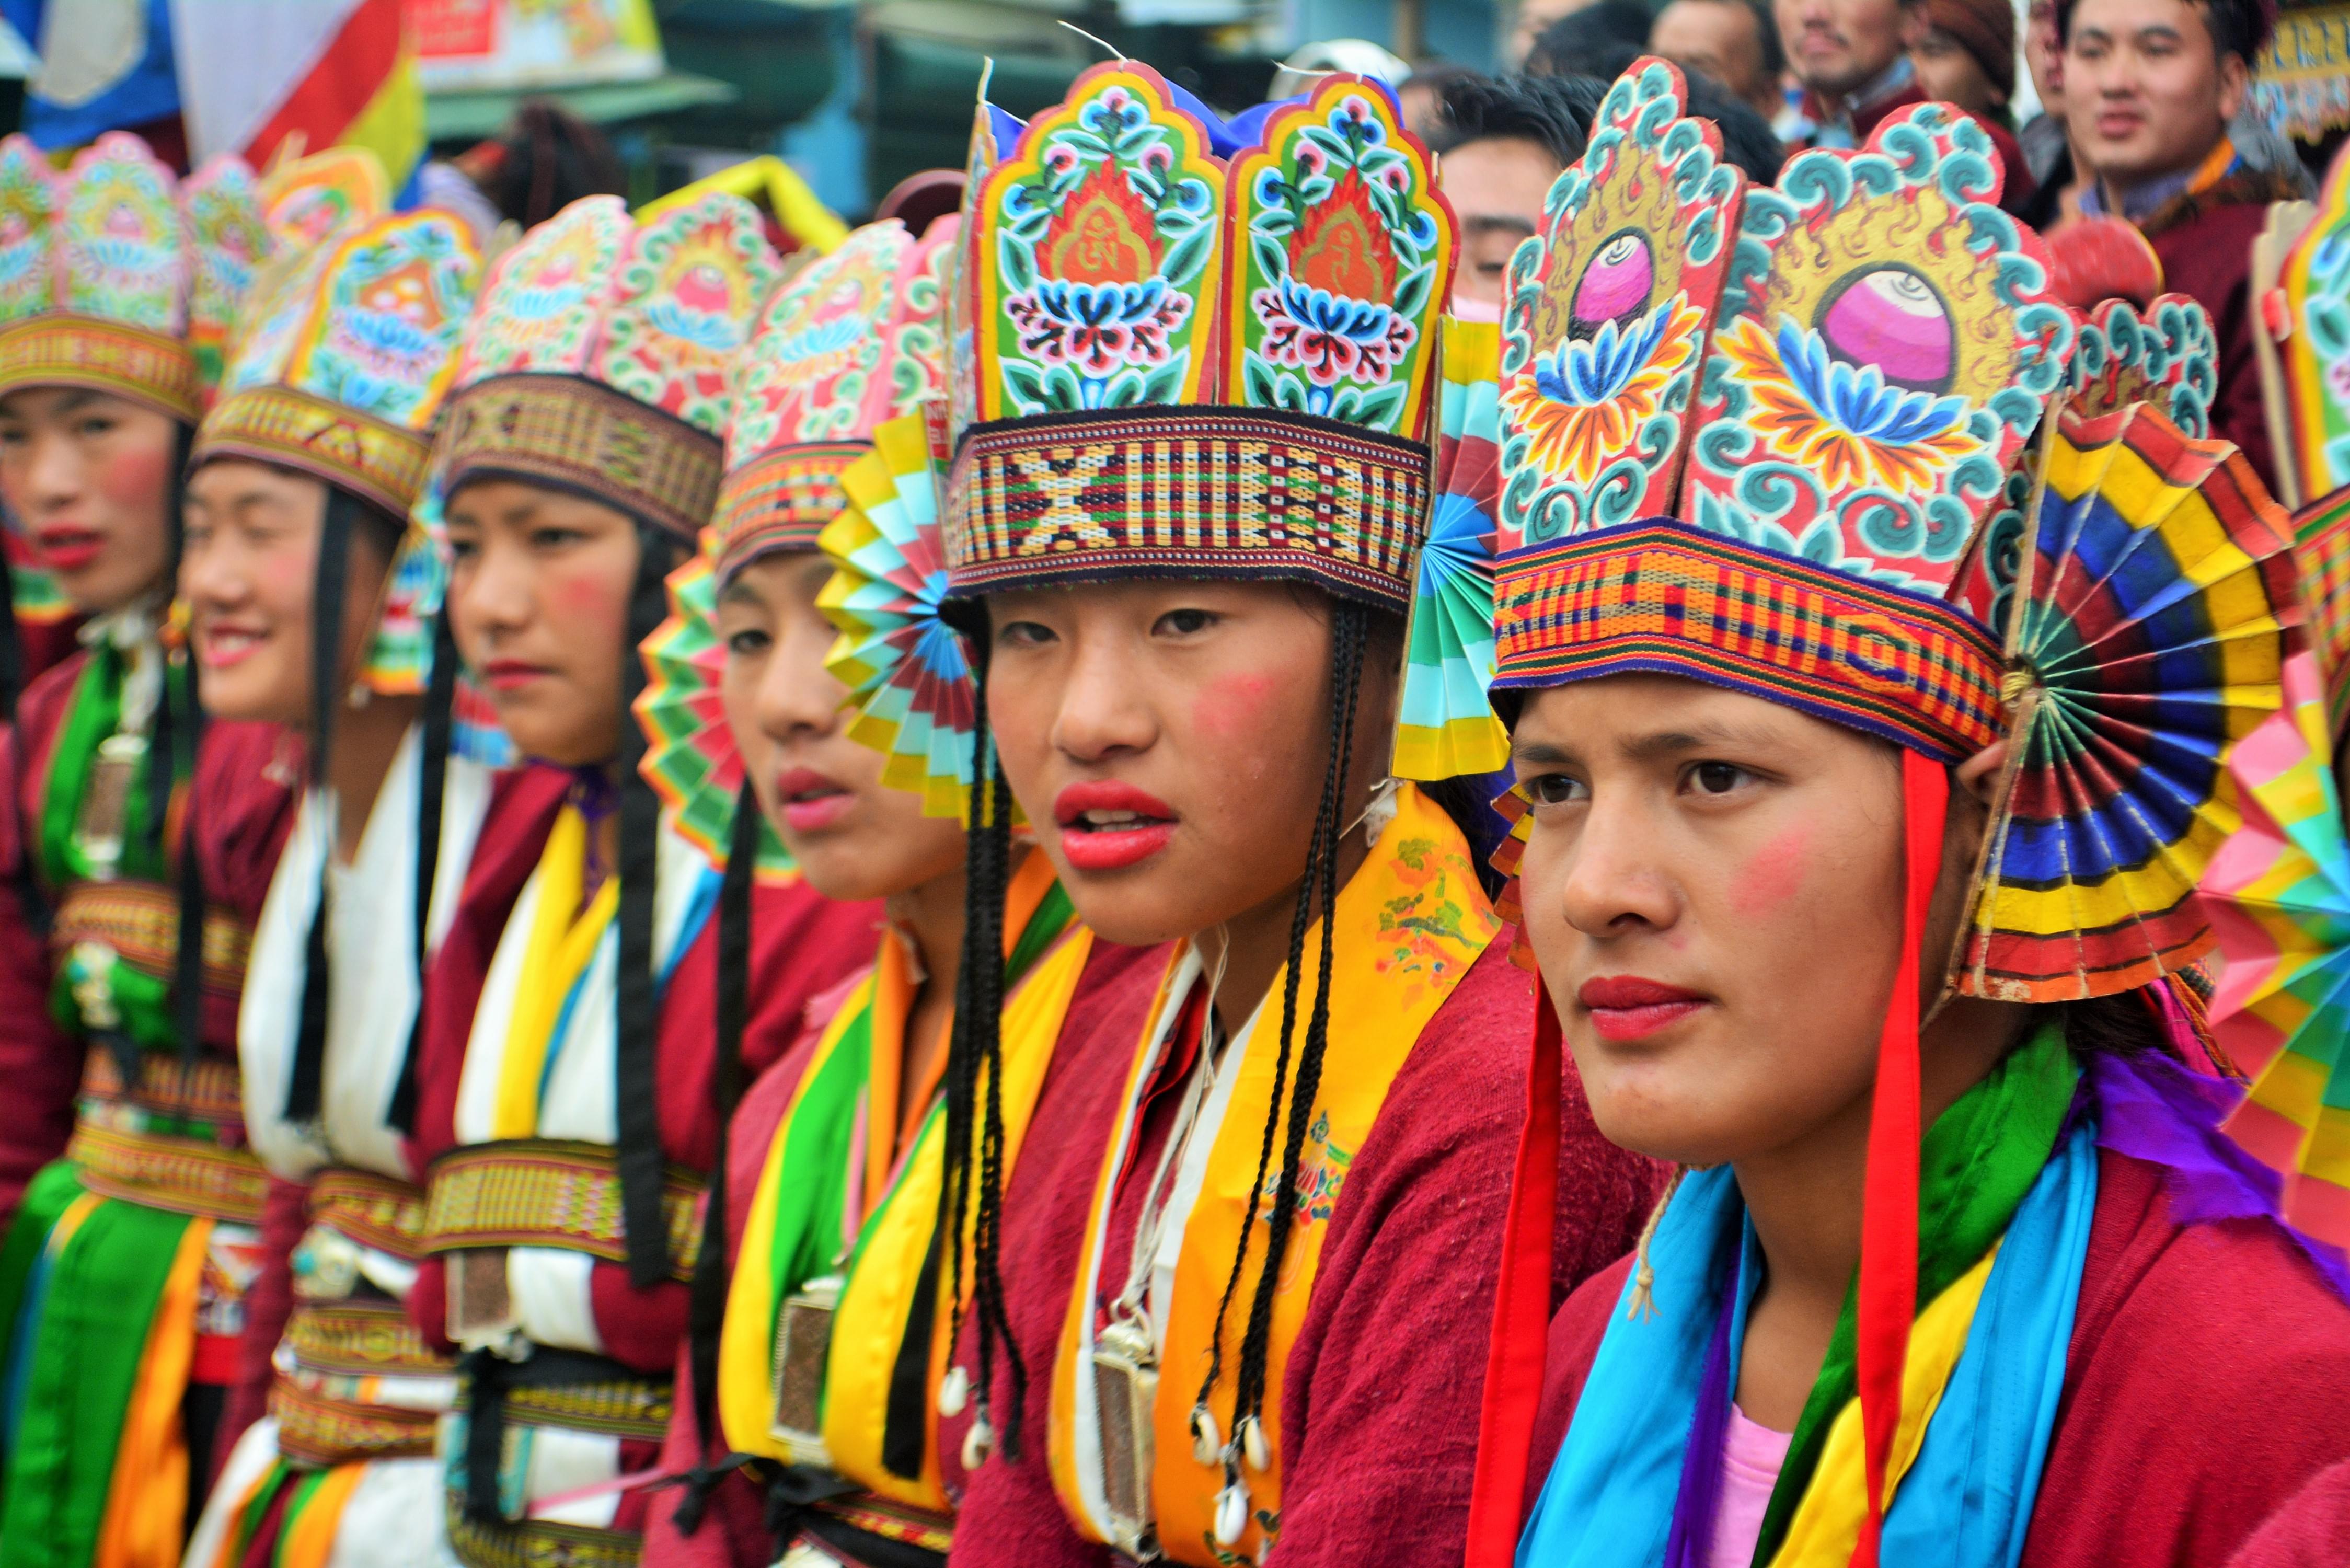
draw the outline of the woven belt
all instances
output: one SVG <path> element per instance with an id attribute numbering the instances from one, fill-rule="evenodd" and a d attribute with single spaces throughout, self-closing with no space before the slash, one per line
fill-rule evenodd
<path id="1" fill-rule="evenodd" d="M 266 1168 L 249 1149 L 226 1147 L 201 1139 L 111 1129 L 85 1117 L 78 1122 L 68 1154 L 84 1188 L 91 1192 L 158 1210 L 253 1226 L 260 1225 L 267 1183 Z"/>
<path id="2" fill-rule="evenodd" d="M 362 1392 L 381 1392 L 380 1379 L 440 1379 L 454 1384 L 455 1362 L 432 1354 L 400 1306 L 393 1303 L 350 1302 L 329 1304 L 296 1303 L 280 1355 L 291 1354 L 292 1372 L 281 1365 L 271 1393 L 271 1410 L 280 1422 L 279 1452 L 296 1466 L 323 1467 L 381 1459 L 427 1457 L 434 1451 L 439 1410 L 432 1400 L 401 1407 L 357 1397 Z"/>
<path id="3" fill-rule="evenodd" d="M 137 1085 L 127 1085 L 119 1055 L 108 1049 L 91 1049 L 86 1055 L 80 1095 L 86 1107 L 99 1112 L 109 1126 L 124 1128 L 151 1123 L 169 1123 L 176 1133 L 199 1126 L 210 1128 L 214 1141 L 232 1145 L 244 1142 L 240 1069 L 235 1062 L 206 1055 L 186 1064 L 176 1054 L 142 1052 L 137 1064 Z M 136 1113 L 129 1118 L 116 1113 Z"/>
<path id="4" fill-rule="evenodd" d="M 422 1242 L 427 1197 L 422 1188 L 371 1172 L 338 1166 L 321 1172 L 310 1191 L 309 1210 L 314 1222 L 327 1225 L 359 1244 L 409 1262 L 420 1262 L 424 1254 Z"/>
<path id="5" fill-rule="evenodd" d="M 178 891 L 162 884 L 135 880 L 75 881 L 64 890 L 49 932 L 51 953 L 62 955 L 85 940 L 109 948 L 123 963 L 157 980 L 174 979 L 181 913 Z M 203 949 L 203 983 L 205 991 L 234 997 L 241 989 L 251 946 L 251 927 L 231 911 L 213 905 L 205 910 Z"/>
<path id="6" fill-rule="evenodd" d="M 639 1568 L 642 1555 L 642 1538 L 639 1533 L 536 1521 L 502 1524 L 481 1523 L 465 1514 L 461 1493 L 449 1494 L 446 1526 L 449 1544 L 457 1561 L 470 1568 Z"/>
<path id="7" fill-rule="evenodd" d="M 627 1261 L 621 1189 L 613 1147 L 590 1143 L 546 1140 L 503 1140 L 451 1148 L 432 1164 L 423 1231 L 423 1251 L 434 1254 L 460 1250 L 535 1246 L 580 1251 L 613 1263 Z M 703 1185 L 699 1176 L 673 1165 L 665 1173 L 663 1200 L 673 1278 L 691 1280 L 700 1238 L 693 1210 Z"/>

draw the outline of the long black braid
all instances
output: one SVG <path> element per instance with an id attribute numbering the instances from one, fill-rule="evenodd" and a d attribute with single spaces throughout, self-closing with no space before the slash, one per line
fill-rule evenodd
<path id="1" fill-rule="evenodd" d="M 1292 924 L 1275 1074 L 1253 1191 L 1263 1196 L 1276 1131 L 1284 1125 L 1284 1089 L 1289 1087 L 1279 1183 L 1272 1189 L 1266 1261 L 1256 1282 L 1244 1332 L 1226 1455 L 1227 1474 L 1235 1473 L 1247 1422 L 1263 1418 L 1274 1298 L 1295 1212 L 1296 1186 L 1306 1126 L 1319 1086 L 1326 1044 L 1340 844 L 1347 828 L 1346 790 L 1369 626 L 1367 608 L 1350 599 L 1333 604 L 1330 642 L 1331 709 L 1326 771 Z M 1195 1438 L 1223 1364 L 1224 1327 L 1245 1266 L 1259 1203 L 1253 1203 L 1243 1219 L 1239 1246 L 1218 1311 L 1209 1365 L 1191 1415 Z M 1289 1074 L 1305 935 L 1317 915 L 1321 919 L 1316 988 L 1294 1082 Z"/>
<path id="2" fill-rule="evenodd" d="M 341 681 L 341 653 L 351 542 L 365 504 L 339 487 L 328 485 L 326 493 L 315 573 L 307 774 L 312 791 L 324 793 Z M 298 1127 L 320 1116 L 331 981 L 328 935 L 333 846 L 329 845 L 320 865 L 317 899 L 307 936 L 304 981 L 299 1002 L 298 1032 L 283 1107 L 284 1119 Z M 420 841 L 419 857 L 431 853 Z"/>
<path id="3" fill-rule="evenodd" d="M 192 783 L 181 815 L 177 882 L 178 915 L 172 991 L 182 1075 L 192 1073 L 202 1050 L 203 941 L 207 905 L 194 820 L 198 805 L 192 782 L 205 725 L 195 661 L 182 655 L 174 662 L 167 653 L 161 690 L 148 753 L 148 832 L 152 842 L 163 846 L 174 781 L 184 775 Z M 176 431 L 166 519 L 169 544 L 165 607 L 160 613 L 167 618 L 185 545 L 184 505 L 187 466 L 195 432 L 182 423 Z"/>
<path id="4" fill-rule="evenodd" d="M 418 1051 L 424 1022 L 423 980 L 430 954 L 431 916 L 435 892 L 445 797 L 446 769 L 452 750 L 455 699 L 460 662 L 445 602 L 431 618 L 432 649 L 421 726 L 413 938 L 419 999 L 386 1119 L 389 1126 L 411 1137 L 415 1129 L 419 1094 Z"/>
<path id="5" fill-rule="evenodd" d="M 938 1226 L 947 1239 L 951 1303 L 962 1303 L 963 1284 L 962 1233 L 968 1221 L 972 1231 L 972 1303 L 977 1331 L 977 1407 L 981 1422 L 990 1416 L 995 1351 L 1000 1339 L 1011 1378 L 1011 1401 L 1000 1436 L 1006 1454 L 1017 1458 L 1026 1389 L 1027 1367 L 1010 1330 L 1000 1265 L 1003 1142 L 1000 1017 L 1003 996 L 1004 911 L 1012 854 L 1010 788 L 992 743 L 986 697 L 986 662 L 982 650 L 974 663 L 973 770 L 966 881 L 965 933 L 956 982 L 956 1008 L 944 1077 L 943 1177 Z M 951 1331 L 950 1361 L 961 1329 L 960 1317 Z M 976 651 L 985 649 L 984 634 L 969 638 Z"/>
<path id="6" fill-rule="evenodd" d="M 647 681 L 647 670 L 636 649 L 660 627 L 667 613 L 666 576 L 678 559 L 679 544 L 655 525 L 639 522 L 638 570 L 631 592 L 623 661 L 621 742 L 617 761 L 619 816 L 616 1076 L 619 1159 L 627 1259 L 632 1286 L 647 1290 L 667 1277 L 671 1268 L 663 1200 L 663 1157 L 658 1111 L 658 1001 L 653 956 L 660 801 L 640 771 L 648 739 L 633 717 L 633 707 Z"/>

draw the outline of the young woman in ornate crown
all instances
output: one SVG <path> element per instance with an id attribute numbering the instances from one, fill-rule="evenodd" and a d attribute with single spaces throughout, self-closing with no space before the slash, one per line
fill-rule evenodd
<path id="1" fill-rule="evenodd" d="M 2275 1185 L 2220 1128 L 2235 1090 L 2215 1073 L 2194 964 L 2211 941 L 2197 884 L 2238 817 L 2225 764 L 2269 712 L 2298 619 L 2285 521 L 2232 446 L 2189 437 L 2153 401 L 2103 409 L 2070 377 L 2074 320 L 2045 293 L 2045 252 L 1995 210 L 2000 166 L 1975 128 L 1938 104 L 1903 110 L 1856 151 L 1804 153 L 1769 191 L 1718 177 L 1711 128 L 1681 119 L 1679 73 L 1648 60 L 1617 83 L 1513 282 L 1501 387 L 1505 455 L 1492 702 L 1510 723 L 1521 811 L 1514 893 L 1543 983 L 1535 1074 L 1576 1068 L 1607 1136 L 1684 1168 L 1637 1252 L 1549 1314 L 1541 1295 L 1548 1125 L 1528 1122 L 1497 1324 L 1469 1563 L 1473 1565 L 2218 1563 L 2306 1478 L 2350 1450 L 2336 1413 L 2350 1390 L 2350 1275 L 2278 1219 Z M 1684 310 L 1700 331 L 1686 353 L 1635 349 L 1629 374 L 1690 413 L 1639 447 L 1638 510 L 1609 522 L 1564 444 L 1519 438 L 1579 417 L 1551 368 Z M 1666 188 L 1696 207 L 1671 221 L 1609 222 L 1641 191 Z"/>
<path id="2" fill-rule="evenodd" d="M 1160 1554 L 1182 1563 L 1436 1562 L 1459 1553 L 1507 1165 L 1526 1095 L 1521 1041 L 1530 1001 L 1460 826 L 1434 794 L 1388 780 L 1409 605 L 1432 497 L 1440 314 L 1456 251 L 1451 219 L 1386 88 L 1357 78 L 1324 77 L 1308 97 L 1227 128 L 1143 66 L 1101 65 L 1024 129 L 991 111 L 980 127 L 957 348 L 964 410 L 946 507 L 949 584 L 982 650 L 981 727 L 993 802 L 979 837 L 1006 835 L 1015 796 L 1083 919 L 1106 940 L 1175 943 L 1142 1027 L 1059 1066 L 1077 1085 L 1046 1158 L 1032 1147 L 996 1195 L 994 1106 L 974 1100 L 981 1309 L 963 1339 L 975 1380 L 956 1563 L 1036 1565 Z M 1545 1266 L 1560 1293 L 1627 1247 L 1653 1189 L 1651 1166 L 1601 1141 L 1573 1087 L 1554 1090 L 1571 1129 L 1554 1173 L 1574 1195 Z"/>
<path id="3" fill-rule="evenodd" d="M 992 992 L 962 975 L 972 682 L 959 637 L 937 618 L 937 573 L 943 560 L 925 408 L 944 393 L 941 312 L 955 220 L 946 216 L 916 237 L 893 220 L 868 226 L 795 278 L 769 310 L 737 376 L 731 473 L 710 562 L 672 579 L 678 614 L 649 647 L 661 680 L 642 711 L 658 741 L 676 711 L 685 746 L 740 751 L 744 821 L 769 821 L 802 876 L 835 898 L 884 899 L 889 919 L 867 971 L 813 1010 L 800 1042 L 751 1089 L 734 1125 L 726 1216 L 736 1256 L 723 1330 L 702 1375 L 716 1377 L 712 1398 L 679 1403 L 671 1467 L 697 1463 L 691 1435 L 707 1419 L 719 1426 L 701 1459 L 726 1451 L 767 1459 L 764 1521 L 747 1487 L 729 1507 L 732 1562 L 890 1564 L 942 1563 L 953 1532 L 959 1459 L 939 1449 L 939 1391 L 972 1279 L 963 1247 L 950 1260 L 937 1234 L 950 1127 L 942 1096 L 961 1019 L 1000 998 L 1008 1038 L 1003 1092 L 1010 1124 L 1053 1123 L 1047 1069 L 1059 1037 L 1115 1019 L 1129 1033 L 1149 995 L 1146 952 L 1094 941 L 1039 854 L 1014 851 Z M 681 1540 L 656 1523 L 655 1550 L 727 1562 L 709 1523 Z M 693 734 L 697 690 L 713 679 L 724 704 L 724 729 Z M 715 670 L 689 657 L 715 642 Z"/>
<path id="4" fill-rule="evenodd" d="M 0 1214 L 15 1216 L 0 1251 L 0 1562 L 72 1565 L 132 1550 L 173 1556 L 208 1469 L 256 1256 L 265 1175 L 244 1128 L 234 1052 L 236 999 L 251 930 L 294 805 L 277 732 L 256 725 L 201 723 L 194 671 L 165 624 L 181 542 L 179 472 L 219 369 L 220 337 L 268 241 L 260 192 L 241 163 L 215 162 L 182 184 L 133 137 L 104 136 L 59 173 L 21 136 L 0 142 L 0 199 L 20 254 L 0 309 L 0 497 L 84 625 L 81 649 L 30 685 L 0 755 L 7 889 L 0 898 L 0 1070 L 10 1108 L 0 1134 Z"/>
<path id="5" fill-rule="evenodd" d="M 577 202 L 497 261 L 473 310 L 434 455 L 452 557 L 447 614 L 465 666 L 487 684 L 498 722 L 545 786 L 503 797 L 484 826 L 466 887 L 426 976 L 413 1166 L 427 1174 L 421 1262 L 407 1306 L 428 1345 L 460 1353 L 456 1411 L 442 1426 L 450 1542 L 459 1562 L 482 1567 L 544 1554 L 637 1562 L 699 1243 L 692 1211 L 719 1138 L 718 872 L 638 773 L 643 741 L 627 708 L 644 679 L 636 646 L 663 618 L 663 576 L 691 552 L 719 496 L 726 369 L 775 285 L 777 264 L 747 202 L 713 194 L 635 224 L 616 198 Z M 806 1006 L 862 961 L 877 912 L 831 902 L 798 882 L 751 890 L 750 1018 L 736 1021 L 743 1064 L 764 1068 L 799 1031 Z"/>

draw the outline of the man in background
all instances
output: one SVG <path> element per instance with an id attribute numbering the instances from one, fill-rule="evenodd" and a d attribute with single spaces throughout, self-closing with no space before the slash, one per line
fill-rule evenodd
<path id="1" fill-rule="evenodd" d="M 2238 149 L 2230 126 L 2244 106 L 2252 62 L 2266 47 L 2273 20 L 2261 0 L 2080 0 L 2058 12 L 2064 46 L 2063 99 L 2072 148 L 2086 166 L 2078 196 L 2083 214 L 2126 217 L 2147 235 L 2162 265 L 2167 287 L 2199 300 L 2212 318 L 2220 350 L 2218 394 L 2212 408 L 2213 433 L 2234 441 L 2272 484 L 2272 461 L 2252 347 L 2249 282 L 2251 244 L 2264 224 L 2268 203 L 2295 195 L 2297 182 L 2276 171 L 2251 166 Z"/>
<path id="2" fill-rule="evenodd" d="M 1923 43 L 1932 23 L 1926 0 L 1776 0 L 1775 12 L 1783 46 L 1805 90 L 1804 114 L 1814 126 L 1811 146 L 1846 148 L 1863 145 L 1879 122 L 1929 99 L 1918 80 L 1910 52 Z M 2012 132 L 1993 119 L 1974 116 L 2002 159 L 2006 176 L 2001 203 L 2009 213 L 2020 212 L 2035 186 Z"/>
<path id="3" fill-rule="evenodd" d="M 1500 80 L 1465 77 L 1448 85 L 1443 96 L 1444 112 L 1430 144 L 1440 155 L 1440 187 L 1454 211 L 1461 247 L 1453 292 L 1453 313 L 1473 319 L 1498 320 L 1512 253 L 1537 231 L 1549 189 L 1567 165 L 1583 155 L 1589 109 L 1578 114 L 1575 98 L 1558 78 L 1520 77 Z"/>
<path id="4" fill-rule="evenodd" d="M 1775 121 L 1786 104 L 1781 86 L 1786 63 L 1774 20 L 1762 0 L 1670 0 L 1657 15 L 1648 36 L 1648 50 L 1683 68 L 1710 78 L 1768 121 Z"/>

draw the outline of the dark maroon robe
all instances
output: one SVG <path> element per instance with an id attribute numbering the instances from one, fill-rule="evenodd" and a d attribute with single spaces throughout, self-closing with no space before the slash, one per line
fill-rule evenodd
<path id="1" fill-rule="evenodd" d="M 2311 1476 L 2350 1454 L 2350 1310 L 2275 1225 L 2242 1220 L 2189 1225 L 2171 1218 L 2160 1168 L 2105 1149 L 2099 1152 L 2099 1189 L 2059 1409 L 2020 1568 L 2204 1568 L 2220 1563 Z M 1553 1320 L 1524 1503 L 1529 1510 L 1547 1478 L 1619 1295 L 1629 1259 L 1583 1284 Z"/>
<path id="2" fill-rule="evenodd" d="M 485 821 L 461 905 L 427 971 L 421 1041 L 418 1130 L 410 1150 L 418 1169 L 455 1143 L 453 1117 L 467 1044 L 485 976 L 521 890 L 536 867 L 567 786 L 567 777 L 549 768 L 524 769 L 514 807 Z M 878 903 L 842 904 L 824 898 L 804 882 L 753 889 L 750 1008 L 743 1045 L 746 1071 L 763 1072 L 802 1031 L 810 999 L 830 990 L 868 959 L 882 914 Z M 718 1120 L 712 1102 L 718 921 L 713 914 L 672 969 L 660 1002 L 657 1044 L 658 1117 L 665 1158 L 695 1170 L 708 1170 L 715 1157 Z M 608 1356 L 644 1374 L 672 1369 L 688 1323 L 689 1287 L 671 1279 L 642 1290 L 630 1283 L 627 1264 L 598 1261 L 590 1274 L 590 1306 Z M 411 1317 L 431 1345 L 453 1351 L 446 1334 L 445 1265 L 436 1257 L 423 1262 L 407 1304 Z M 640 1530 L 649 1501 L 641 1490 L 624 1497 L 615 1529 Z M 656 1444 L 626 1442 L 619 1452 L 624 1473 L 650 1466 L 659 1454 Z"/>
<path id="3" fill-rule="evenodd" d="M 854 984 L 846 983 L 811 1003 L 804 1035 L 746 1094 L 729 1132 L 728 1257 L 738 1255 L 750 1207 L 775 1137 L 814 1050 Z M 683 1568 L 764 1568 L 775 1558 L 756 1489 L 738 1475 L 713 1492 L 709 1515 L 691 1537 L 678 1531 L 671 1501 L 656 1502 L 647 1538 L 648 1559 Z M 1139 1036 L 1167 950 L 1124 947 L 1096 939 L 1064 1018 L 1063 1043 L 1121 1035 L 1129 1042 Z M 1039 1129 L 1062 1126 L 1070 1073 L 1082 1069 L 1083 1052 L 1057 1047 L 1043 1080 L 1030 1126 Z M 692 1401 L 684 1396 L 686 1367 L 681 1350 L 672 1426 L 662 1453 L 663 1469 L 681 1473 L 695 1465 L 698 1438 Z M 959 1474 L 960 1428 L 942 1467 Z M 1018 1224 L 1006 1193 L 1006 1228 Z M 1032 1147 L 1041 1150 L 1040 1142 L 1024 1145 L 1022 1163 Z M 715 1457 L 723 1445 L 712 1445 L 704 1457 Z"/>
<path id="4" fill-rule="evenodd" d="M 2293 199 L 2294 189 L 2278 174 L 2245 170 L 2224 178 L 2206 191 L 2178 197 L 2138 223 L 2163 265 L 2166 291 L 2185 294 L 2203 306 L 2211 320 L 2219 350 L 2218 388 L 2211 410 L 2212 432 L 2241 449 L 2265 485 L 2275 489 L 2274 459 L 2252 337 L 2256 303 L 2250 296 L 2251 247 L 2264 227 L 2270 202 Z"/>
<path id="5" fill-rule="evenodd" d="M 51 1005 L 55 955 L 34 926 L 36 906 L 53 910 L 58 892 L 26 875 L 56 750 L 88 652 L 78 649 L 33 681 L 22 695 L 16 728 L 0 732 L 0 1085 L 5 1085 L 6 1115 L 0 1115 L 0 1229 L 11 1219 L 33 1174 L 65 1153 L 84 1066 L 85 1043 L 56 1023 Z M 206 727 L 187 797 L 208 905 L 232 912 L 249 930 L 261 908 L 293 817 L 302 762 L 298 743 L 276 726 L 218 722 Z M 240 979 L 233 984 L 206 984 L 202 1011 L 202 1050 L 234 1061 Z"/>
<path id="6" fill-rule="evenodd" d="M 1513 932 L 1503 930 L 1423 1030 L 1347 1173 L 1282 1387 L 1282 1532 L 1269 1561 L 1278 1568 L 1457 1563 L 1462 1553 L 1503 1229 L 1525 1101 L 1534 980 L 1508 961 Z M 1052 1371 L 1098 1172 L 1139 1036 L 1137 1027 L 1088 1043 L 1093 1057 L 1056 1116 L 1052 1160 L 1022 1159 L 1010 1190 L 1003 1252 L 1011 1319 L 1029 1371 L 1023 1447 L 1017 1460 L 1000 1454 L 966 1478 L 951 1457 L 948 1485 L 965 1490 L 951 1562 L 960 1568 L 1107 1568 L 1113 1554 L 1081 1537 L 1065 1517 L 1046 1464 Z M 1602 1139 L 1571 1069 L 1564 1087 L 1554 1299 L 1630 1249 L 1661 1182 L 1659 1168 Z M 1170 1132 L 1178 1095 L 1159 1095 L 1143 1122 L 1133 1167 L 1151 1170 Z M 1146 1181 L 1125 1182 L 1111 1217 L 1110 1256 L 1120 1256 L 1138 1222 Z M 1327 1072 L 1343 1072 L 1343 1047 L 1334 1040 Z M 941 1446 L 956 1455 L 966 1417 Z M 997 1400 L 1009 1401 L 1009 1379 L 998 1369 Z"/>

